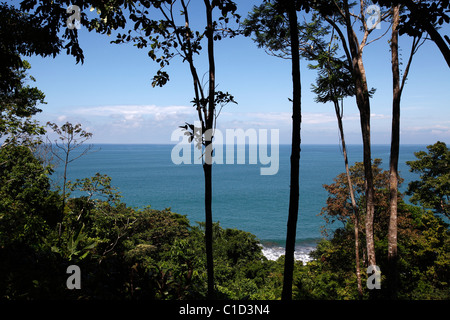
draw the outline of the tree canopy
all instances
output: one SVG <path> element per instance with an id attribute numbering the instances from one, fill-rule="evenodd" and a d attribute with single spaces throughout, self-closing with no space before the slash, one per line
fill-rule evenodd
<path id="1" fill-rule="evenodd" d="M 406 162 L 410 167 L 410 171 L 420 174 L 420 180 L 409 182 L 407 193 L 413 196 L 409 199 L 416 204 L 421 203 L 424 207 L 433 209 L 438 213 L 443 214 L 449 218 L 450 214 L 449 200 L 450 194 L 450 172 L 449 168 L 450 158 L 450 151 L 444 142 L 437 141 L 434 145 L 427 146 L 428 152 L 422 151 L 414 153 L 418 160 Z"/>

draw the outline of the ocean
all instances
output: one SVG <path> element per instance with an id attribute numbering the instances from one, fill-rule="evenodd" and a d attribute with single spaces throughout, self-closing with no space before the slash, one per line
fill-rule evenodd
<path id="1" fill-rule="evenodd" d="M 102 144 L 93 146 L 92 152 L 70 163 L 68 169 L 68 180 L 93 176 L 96 172 L 109 175 L 112 179 L 112 183 L 121 193 L 122 199 L 128 206 L 140 208 L 150 205 L 154 209 L 170 208 L 174 212 L 185 215 L 193 223 L 204 221 L 204 184 L 203 170 L 201 164 L 174 164 L 171 159 L 172 145 Z M 277 259 L 284 251 L 289 199 L 290 145 L 279 145 L 279 169 L 276 175 L 260 175 L 261 164 L 236 164 L 213 164 L 213 220 L 225 228 L 235 228 L 253 233 L 261 240 L 264 255 L 270 259 Z M 309 260 L 309 252 L 313 250 L 318 240 L 324 237 L 321 233 L 321 226 L 325 225 L 323 218 L 317 215 L 326 204 L 327 193 L 322 185 L 332 183 L 334 177 L 345 170 L 341 149 L 339 145 L 302 145 L 300 165 L 300 193 L 297 235 L 296 258 L 305 261 Z M 410 181 L 419 179 L 418 175 L 410 172 L 405 162 L 415 159 L 414 152 L 427 149 L 424 145 L 401 145 L 400 150 L 399 171 L 401 177 L 405 179 L 399 191 L 404 191 Z M 372 145 L 372 157 L 383 159 L 382 167 L 387 170 L 389 161 L 389 145 Z M 362 161 L 362 145 L 348 145 L 348 154 L 350 165 L 357 161 Z M 53 176 L 54 182 L 61 184 L 63 168 L 59 164 Z"/>

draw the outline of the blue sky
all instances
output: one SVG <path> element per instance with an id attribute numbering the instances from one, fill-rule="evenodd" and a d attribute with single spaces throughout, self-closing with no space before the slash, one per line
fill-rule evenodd
<path id="1" fill-rule="evenodd" d="M 40 106 L 44 111 L 36 117 L 41 121 L 82 123 L 85 128 L 94 134 L 92 143 L 170 143 L 171 134 L 179 125 L 196 120 L 196 113 L 190 102 L 193 97 L 193 88 L 188 65 L 175 58 L 167 69 L 170 75 L 170 82 L 163 88 L 151 88 L 151 79 L 159 67 L 147 55 L 147 51 L 138 49 L 130 44 L 115 45 L 109 43 L 115 36 L 99 35 L 81 28 L 79 32 L 80 43 L 85 53 L 85 63 L 76 65 L 73 57 L 62 54 L 54 58 L 27 57 L 32 67 L 29 73 L 37 79 L 35 85 L 45 93 L 47 104 Z M 239 37 L 216 42 L 216 81 L 219 90 L 227 91 L 234 95 L 238 105 L 231 104 L 225 107 L 218 120 L 218 129 L 280 129 L 280 143 L 290 143 L 291 127 L 291 104 L 288 100 L 292 94 L 290 61 L 270 56 L 256 46 L 250 38 Z M 401 144 L 431 144 L 439 140 L 450 143 L 450 70 L 434 42 L 427 41 L 415 56 L 402 97 L 401 112 Z M 372 144 L 390 144 L 392 81 L 388 40 L 390 31 L 382 38 L 363 49 L 369 87 L 375 87 L 377 91 L 371 102 L 372 124 Z M 332 104 L 316 104 L 309 87 L 316 77 L 315 71 L 307 70 L 307 61 L 301 60 L 302 97 L 302 144 L 339 144 L 336 120 Z M 358 110 L 353 97 L 345 100 L 344 127 L 348 143 L 361 144 Z M 244 17 L 251 7 L 261 1 L 237 1 L 240 14 Z M 399 40 L 405 64 L 408 56 L 410 39 L 404 35 Z M 197 60 L 199 75 L 207 72 L 206 56 L 199 56 Z M 203 10 L 192 9 L 191 21 L 204 21 Z M 373 31 L 372 38 L 377 37 L 386 31 L 390 24 L 382 22 L 381 29 Z M 440 30 L 440 34 L 450 34 L 450 27 L 447 25 Z"/>

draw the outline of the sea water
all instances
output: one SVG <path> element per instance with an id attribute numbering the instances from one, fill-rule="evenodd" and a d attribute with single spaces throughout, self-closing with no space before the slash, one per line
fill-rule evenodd
<path id="1" fill-rule="evenodd" d="M 73 180 L 92 176 L 96 173 L 106 174 L 112 178 L 112 183 L 121 193 L 122 199 L 128 206 L 141 208 L 149 205 L 155 209 L 171 208 L 173 212 L 185 215 L 193 223 L 204 221 L 204 178 L 201 164 L 174 164 L 171 159 L 171 151 L 174 145 L 102 144 L 93 146 L 92 150 L 96 150 L 70 163 L 68 169 L 68 180 Z M 276 175 L 260 175 L 261 164 L 222 164 L 212 165 L 213 189 L 212 205 L 213 219 L 225 228 L 234 228 L 254 233 L 260 240 L 266 257 L 274 260 L 284 253 L 289 200 L 290 166 L 290 145 L 279 145 L 279 169 Z M 339 145 L 302 145 L 300 165 L 300 193 L 297 232 L 296 259 L 307 261 L 318 240 L 324 237 L 321 232 L 321 226 L 325 225 L 324 219 L 318 215 L 326 204 L 327 193 L 322 185 L 333 183 L 333 179 L 340 173 L 345 171 L 343 156 Z M 415 159 L 414 152 L 427 149 L 423 145 L 402 145 L 400 149 L 399 170 L 401 177 L 405 179 L 399 191 L 404 191 L 410 181 L 418 179 L 418 175 L 410 172 L 405 162 Z M 382 168 L 387 170 L 389 161 L 389 145 L 372 145 L 372 158 L 382 158 Z M 348 154 L 350 165 L 357 161 L 362 161 L 362 145 L 348 145 Z M 53 176 L 56 184 L 61 184 L 63 167 L 60 163 Z M 337 224 L 327 228 L 331 229 L 343 226 Z"/>

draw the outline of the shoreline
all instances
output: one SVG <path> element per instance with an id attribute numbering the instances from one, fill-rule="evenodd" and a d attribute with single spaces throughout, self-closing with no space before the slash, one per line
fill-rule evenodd
<path id="1" fill-rule="evenodd" d="M 294 259 L 297 261 L 302 261 L 304 264 L 308 262 L 313 260 L 310 255 L 311 252 L 316 249 L 317 243 L 319 239 L 309 239 L 305 241 L 299 241 L 296 245 L 294 255 Z M 283 241 L 261 241 L 261 246 L 263 255 L 269 260 L 275 261 L 285 254 L 285 249 Z"/>

